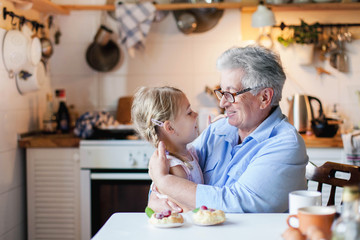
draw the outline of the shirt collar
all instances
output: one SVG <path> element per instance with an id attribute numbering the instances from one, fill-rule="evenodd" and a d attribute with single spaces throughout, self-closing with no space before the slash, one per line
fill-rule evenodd
<path id="1" fill-rule="evenodd" d="M 283 119 L 283 115 L 279 106 L 277 106 L 273 112 L 246 138 L 250 137 L 255 139 L 258 143 L 266 139 L 268 139 L 272 132 L 274 127 Z M 225 140 L 229 142 L 237 141 L 236 142 L 237 145 L 238 137 L 238 129 L 228 123 L 228 119 L 227 118 L 223 121 L 225 122 L 215 130 L 214 133 L 218 135 L 225 135 Z M 246 140 L 245 138 L 243 142 Z"/>
<path id="2" fill-rule="evenodd" d="M 279 106 L 277 106 L 274 111 L 270 114 L 270 116 L 265 119 L 249 136 L 251 136 L 258 142 L 264 141 L 265 140 L 269 138 L 275 127 L 283 118 L 284 117 L 281 110 Z"/>

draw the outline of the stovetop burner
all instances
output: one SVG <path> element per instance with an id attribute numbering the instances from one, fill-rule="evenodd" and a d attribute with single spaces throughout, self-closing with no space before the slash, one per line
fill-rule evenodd
<path id="1" fill-rule="evenodd" d="M 113 139 L 117 139 L 121 140 L 126 139 L 138 139 L 136 132 L 134 129 L 107 129 L 93 128 L 94 132 L 93 133 L 88 139 L 92 140 L 93 139 L 97 140 L 102 139 L 106 140 Z"/>

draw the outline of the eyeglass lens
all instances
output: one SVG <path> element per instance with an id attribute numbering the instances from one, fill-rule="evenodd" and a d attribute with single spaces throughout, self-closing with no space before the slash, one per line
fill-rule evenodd
<path id="1" fill-rule="evenodd" d="M 229 94 L 231 93 L 226 92 L 222 93 L 220 90 L 216 90 L 218 91 L 215 91 L 216 95 L 220 101 L 224 95 L 226 101 L 230 102 L 234 102 L 234 98 L 233 95 Z"/>

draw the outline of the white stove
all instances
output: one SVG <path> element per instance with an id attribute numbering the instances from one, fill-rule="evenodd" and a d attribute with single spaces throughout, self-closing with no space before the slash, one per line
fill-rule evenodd
<path id="1" fill-rule="evenodd" d="M 91 239 L 111 215 L 115 212 L 143 212 L 147 204 L 148 193 L 151 182 L 148 172 L 148 162 L 155 150 L 148 142 L 141 140 L 80 140 L 81 191 L 81 238 L 86 240 Z"/>
<path id="2" fill-rule="evenodd" d="M 147 169 L 149 160 L 151 156 L 154 152 L 155 148 L 147 142 L 142 140 L 80 140 L 80 165 L 82 169 Z"/>

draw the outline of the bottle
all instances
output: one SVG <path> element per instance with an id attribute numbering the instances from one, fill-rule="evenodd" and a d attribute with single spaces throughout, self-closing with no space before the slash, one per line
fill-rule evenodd
<path id="1" fill-rule="evenodd" d="M 54 112 L 53 103 L 53 97 L 51 93 L 48 93 L 46 96 L 46 109 L 44 113 L 43 122 L 43 129 L 44 133 L 55 133 L 56 131 L 57 124 L 56 117 L 56 113 Z"/>
<path id="2" fill-rule="evenodd" d="M 342 211 L 340 216 L 334 223 L 332 227 L 332 240 L 360 240 L 360 224 L 359 205 L 360 191 L 358 186 L 345 186 L 343 190 L 342 200 L 343 202 Z"/>
<path id="3" fill-rule="evenodd" d="M 77 110 L 76 109 L 74 104 L 72 104 L 69 106 L 70 122 L 70 128 L 73 129 L 76 127 L 76 122 L 79 117 L 79 114 Z"/>
<path id="4" fill-rule="evenodd" d="M 58 99 L 59 105 L 58 111 L 57 114 L 57 130 L 61 132 L 62 133 L 66 133 L 70 131 L 70 116 L 66 103 L 66 97 L 64 88 L 59 90 L 56 90 L 56 95 Z"/>

